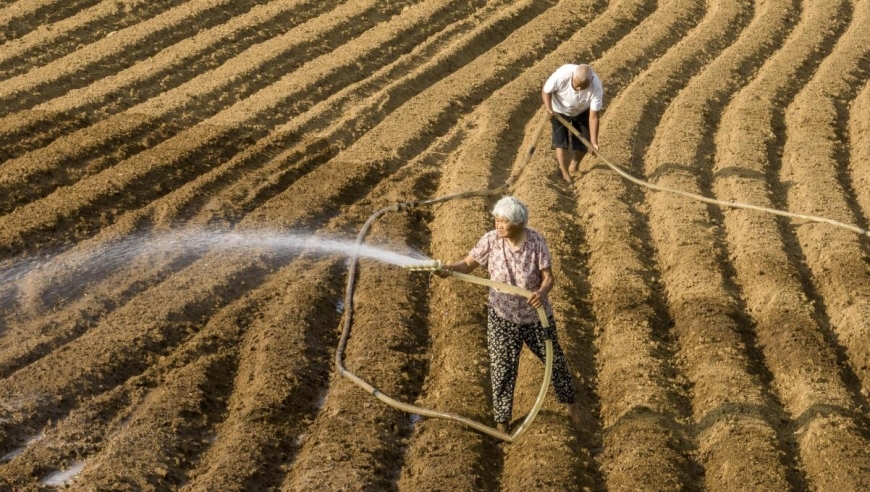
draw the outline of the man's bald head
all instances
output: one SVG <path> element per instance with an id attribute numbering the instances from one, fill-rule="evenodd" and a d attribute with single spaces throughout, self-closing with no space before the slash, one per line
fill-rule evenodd
<path id="1" fill-rule="evenodd" d="M 572 77 L 572 84 L 575 90 L 584 90 L 588 88 L 593 78 L 593 72 L 591 67 L 586 64 L 580 64 L 574 71 Z"/>

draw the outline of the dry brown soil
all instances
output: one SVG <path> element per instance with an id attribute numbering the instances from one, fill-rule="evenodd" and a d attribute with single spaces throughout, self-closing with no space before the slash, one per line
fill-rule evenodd
<path id="1" fill-rule="evenodd" d="M 702 203 L 630 184 L 589 155 L 569 184 L 561 182 L 546 133 L 536 146 L 531 134 L 541 118 L 540 84 L 564 62 L 590 62 L 605 83 L 606 103 L 601 122 L 601 152 L 640 179 L 714 198 L 816 215 L 867 228 L 870 219 L 870 0 L 514 0 L 348 0 L 0 0 L 0 490 L 359 491 L 684 491 L 870 491 L 870 238 L 834 226 Z M 230 237 L 257 238 L 290 232 L 353 240 L 372 212 L 392 204 L 499 186 L 519 172 L 511 191 L 530 206 L 531 227 L 545 234 L 554 257 L 557 285 L 552 295 L 561 340 L 576 380 L 584 427 L 575 430 L 551 390 L 533 427 L 510 445 L 454 422 L 413 416 L 387 406 L 336 373 L 333 362 L 343 327 L 348 266 L 342 256 L 288 253 L 277 246 L 229 247 Z M 483 288 L 361 259 L 353 301 L 353 324 L 344 360 L 347 368 L 395 399 L 491 423 Z M 386 214 L 370 231 L 365 242 L 450 260 L 462 257 L 491 225 L 492 197 L 475 197 Z M 524 351 L 516 393 L 515 420 L 522 419 L 537 394 L 543 366 Z M 221 240 L 205 243 L 204 231 L 219 231 Z"/>

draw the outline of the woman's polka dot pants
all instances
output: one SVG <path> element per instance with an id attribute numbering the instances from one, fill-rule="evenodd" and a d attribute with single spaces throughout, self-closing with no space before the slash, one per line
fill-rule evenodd
<path id="1" fill-rule="evenodd" d="M 512 414 L 513 395 L 518 371 L 519 357 L 524 342 L 543 363 L 545 360 L 545 347 L 544 328 L 540 322 L 522 325 L 513 323 L 498 316 L 490 307 L 488 313 L 487 341 L 490 363 L 495 423 L 506 423 L 510 421 Z M 559 401 L 566 404 L 574 403 L 575 399 L 573 380 L 562 350 L 557 339 L 554 319 L 551 315 L 548 319 L 551 326 L 554 358 L 553 362 L 552 383 Z"/>

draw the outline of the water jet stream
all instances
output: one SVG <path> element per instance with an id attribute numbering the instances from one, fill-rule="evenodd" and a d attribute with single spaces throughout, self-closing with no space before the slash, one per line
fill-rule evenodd
<path id="1" fill-rule="evenodd" d="M 297 255 L 361 257 L 403 267 L 413 266 L 431 260 L 423 254 L 406 246 L 403 252 L 367 245 L 359 245 L 349 240 L 295 232 L 269 231 L 230 231 L 186 229 L 155 235 L 141 233 L 89 247 L 84 245 L 62 252 L 37 258 L 27 257 L 0 262 L 0 310 L 6 307 L 19 292 L 26 291 L 32 296 L 52 300 L 69 299 L 79 296 L 88 279 L 103 278 L 109 273 L 120 269 L 134 261 L 160 260 L 168 254 L 178 258 L 197 258 L 209 253 L 219 252 L 246 256 L 257 255 L 278 260 Z"/>

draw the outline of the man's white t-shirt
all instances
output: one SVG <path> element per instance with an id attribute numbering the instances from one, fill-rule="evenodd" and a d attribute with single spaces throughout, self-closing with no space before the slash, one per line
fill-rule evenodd
<path id="1" fill-rule="evenodd" d="M 604 93 L 602 84 L 597 74 L 593 74 L 592 82 L 585 90 L 575 91 L 571 83 L 573 74 L 578 65 L 574 64 L 565 64 L 560 67 L 548 78 L 543 87 L 543 91 L 552 95 L 552 107 L 554 111 L 571 117 L 578 115 L 587 109 L 598 111 L 602 110 Z"/>

